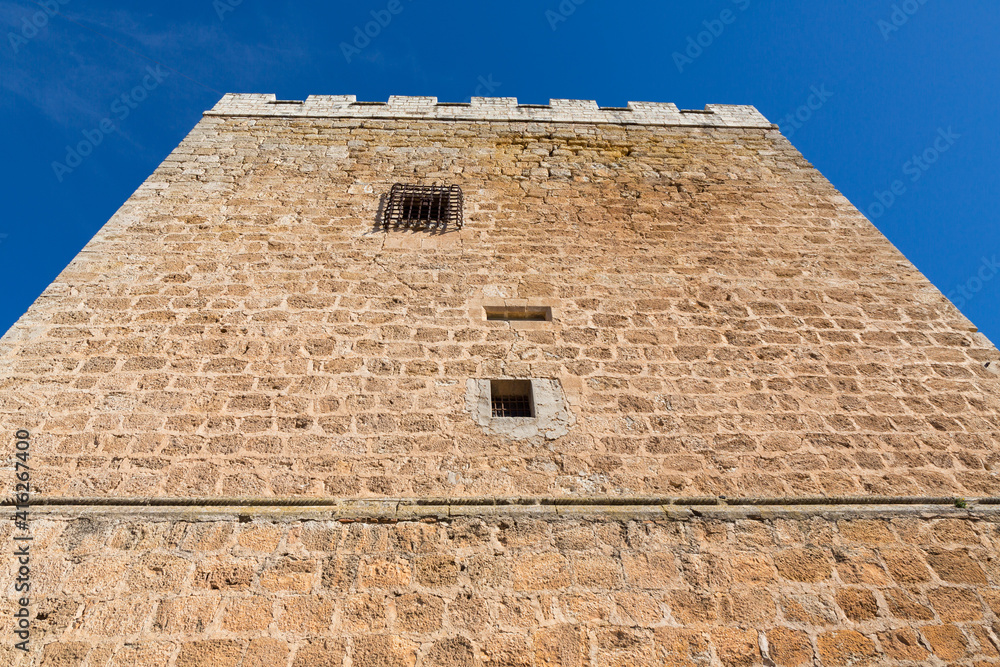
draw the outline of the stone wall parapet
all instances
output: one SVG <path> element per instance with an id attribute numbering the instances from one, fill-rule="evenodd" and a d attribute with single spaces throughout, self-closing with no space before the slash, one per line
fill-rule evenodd
<path id="1" fill-rule="evenodd" d="M 431 120 L 550 122 L 588 123 L 625 125 L 731 127 L 771 129 L 772 125 L 753 105 L 707 105 L 704 110 L 681 110 L 673 103 L 629 102 L 627 107 L 599 107 L 596 101 L 552 99 L 548 105 L 520 104 L 514 97 L 472 97 L 470 103 L 439 103 L 437 97 L 391 96 L 387 102 L 358 102 L 355 95 L 311 95 L 304 101 L 278 100 L 274 94 L 227 94 L 205 115 L 220 116 L 305 117 L 379 119 L 409 118 Z"/>

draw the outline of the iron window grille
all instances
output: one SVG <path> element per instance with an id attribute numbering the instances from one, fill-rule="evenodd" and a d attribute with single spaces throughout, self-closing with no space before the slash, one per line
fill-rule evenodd
<path id="1" fill-rule="evenodd" d="M 445 229 L 449 224 L 461 229 L 463 225 L 463 195 L 459 186 L 427 186 L 405 185 L 398 183 L 391 186 L 382 226 L 387 229 L 391 226 L 417 229 L 424 227 L 431 229 Z"/>
<path id="2" fill-rule="evenodd" d="M 491 382 L 491 413 L 493 418 L 514 417 L 530 418 L 534 416 L 534 411 L 531 382 L 526 380 L 496 380 Z"/>

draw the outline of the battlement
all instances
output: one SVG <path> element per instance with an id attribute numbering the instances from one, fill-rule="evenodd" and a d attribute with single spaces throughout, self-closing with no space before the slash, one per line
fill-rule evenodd
<path id="1" fill-rule="evenodd" d="M 352 118 L 409 118 L 431 120 L 555 122 L 627 125 L 769 128 L 773 126 L 755 107 L 747 105 L 707 105 L 704 110 L 682 110 L 672 103 L 629 102 L 627 107 L 599 107 L 596 101 L 552 99 L 548 105 L 519 104 L 516 97 L 473 97 L 470 103 L 439 103 L 437 97 L 391 96 L 387 102 L 358 102 L 355 95 L 311 95 L 304 101 L 277 100 L 274 94 L 227 94 L 205 115 L 222 116 Z"/>

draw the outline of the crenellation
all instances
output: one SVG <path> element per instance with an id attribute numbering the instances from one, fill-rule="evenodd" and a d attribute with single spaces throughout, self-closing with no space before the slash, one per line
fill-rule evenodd
<path id="1" fill-rule="evenodd" d="M 279 101 L 272 95 L 228 94 L 205 115 L 216 116 L 312 117 L 319 118 L 420 118 L 430 120 L 464 120 L 585 123 L 626 125 L 722 127 L 771 129 L 773 125 L 752 106 L 709 105 L 703 110 L 681 110 L 669 103 L 629 102 L 626 108 L 600 108 L 596 101 L 554 99 L 547 105 L 522 105 L 514 98 L 473 97 L 470 102 L 461 104 L 439 103 L 436 97 L 391 96 L 387 102 L 358 102 L 355 96 L 331 96 L 311 95 L 304 101 Z"/>

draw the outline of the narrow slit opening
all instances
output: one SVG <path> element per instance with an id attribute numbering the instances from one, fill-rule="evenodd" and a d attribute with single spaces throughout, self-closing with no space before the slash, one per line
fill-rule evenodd
<path id="1" fill-rule="evenodd" d="M 552 320 L 551 307 L 542 307 L 484 306 L 487 321 L 520 321 L 543 322 Z"/>

